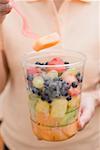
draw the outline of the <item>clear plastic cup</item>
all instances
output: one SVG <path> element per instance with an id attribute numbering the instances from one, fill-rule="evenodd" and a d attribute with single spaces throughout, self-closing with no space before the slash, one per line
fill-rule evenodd
<path id="1" fill-rule="evenodd" d="M 82 54 L 78 52 L 61 49 L 57 51 L 53 47 L 52 52 L 50 49 L 42 52 L 37 53 L 35 52 L 31 52 L 27 53 L 24 59 L 24 64 L 25 76 L 27 88 L 28 97 L 28 101 L 30 113 L 30 117 L 34 134 L 38 137 L 38 139 L 50 141 L 60 141 L 65 140 L 76 134 L 78 131 L 78 113 L 80 105 L 81 97 L 81 93 L 83 77 L 84 66 L 85 60 L 85 56 Z"/>

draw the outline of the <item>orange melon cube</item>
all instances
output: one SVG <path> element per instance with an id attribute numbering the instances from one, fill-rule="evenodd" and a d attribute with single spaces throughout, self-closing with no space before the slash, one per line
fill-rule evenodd
<path id="1" fill-rule="evenodd" d="M 55 32 L 55 33 L 50 34 L 39 38 L 39 39 L 34 42 L 33 47 L 34 50 L 39 51 L 43 49 L 51 47 L 59 43 L 60 43 L 60 38 L 58 34 L 58 33 Z"/>
<path id="2" fill-rule="evenodd" d="M 70 137 L 74 135 L 78 132 L 78 122 L 77 121 L 69 125 L 62 128 L 62 130 L 66 136 Z"/>

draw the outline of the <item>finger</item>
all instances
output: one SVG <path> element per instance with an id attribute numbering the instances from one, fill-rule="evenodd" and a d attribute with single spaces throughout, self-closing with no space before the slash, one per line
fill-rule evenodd
<path id="1" fill-rule="evenodd" d="M 93 114 L 93 111 L 90 109 L 84 109 L 83 113 L 82 114 L 79 119 L 80 125 L 82 129 L 85 125 L 85 124 L 89 123 L 88 122 L 91 118 Z"/>
<path id="2" fill-rule="evenodd" d="M 11 10 L 12 6 L 11 8 L 11 5 L 7 4 L 0 4 L 0 12 L 8 11 Z"/>
<path id="3" fill-rule="evenodd" d="M 6 15 L 10 13 L 11 11 L 12 10 L 8 10 L 0 12 L 0 16 Z"/>
<path id="4" fill-rule="evenodd" d="M 80 117 L 82 116 L 84 109 L 85 108 L 81 107 L 79 108 L 78 117 L 78 130 L 81 130 L 82 128 L 80 122 Z"/>
<path id="5" fill-rule="evenodd" d="M 0 0 L 1 5 L 2 4 L 5 4 L 9 2 L 9 0 Z"/>

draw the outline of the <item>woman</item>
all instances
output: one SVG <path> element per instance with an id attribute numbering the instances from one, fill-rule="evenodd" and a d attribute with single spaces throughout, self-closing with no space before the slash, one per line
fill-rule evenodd
<path id="1" fill-rule="evenodd" d="M 28 112 L 26 96 L 25 86 L 22 67 L 21 63 L 24 52 L 31 50 L 31 44 L 33 41 L 22 35 L 21 30 L 21 21 L 14 10 L 11 11 L 11 7 L 8 3 L 8 0 L 0 0 L 0 17 L 1 23 L 0 25 L 1 29 L 0 60 L 0 92 L 5 91 L 3 107 L 3 122 L 1 128 L 1 134 L 5 143 L 9 149 L 14 150 L 49 150 L 53 149 L 64 150 L 74 150 L 72 149 L 83 150 L 100 150 L 99 139 L 99 123 L 98 116 L 100 111 L 96 110 L 95 116 L 93 118 L 86 128 L 71 139 L 67 141 L 54 143 L 51 144 L 50 142 L 38 141 L 32 134 L 30 121 L 28 117 Z M 60 32 L 63 40 L 63 46 L 69 49 L 73 49 L 85 53 L 87 57 L 87 61 L 85 71 L 85 78 L 83 98 L 82 100 L 80 112 L 80 124 L 82 128 L 89 121 L 93 114 L 97 103 L 97 99 L 99 99 L 98 92 L 96 88 L 99 80 L 98 66 L 99 54 L 99 49 L 98 32 L 99 28 L 98 23 L 98 13 L 99 9 L 98 6 L 98 2 L 89 2 L 85 0 L 50 0 L 35 0 L 29 1 L 18 1 L 16 2 L 24 13 L 29 22 L 32 26 L 33 32 L 38 33 L 42 36 L 54 32 Z M 5 92 L 6 84 L 9 79 L 9 85 Z M 10 12 L 10 13 L 5 19 L 5 14 Z"/>

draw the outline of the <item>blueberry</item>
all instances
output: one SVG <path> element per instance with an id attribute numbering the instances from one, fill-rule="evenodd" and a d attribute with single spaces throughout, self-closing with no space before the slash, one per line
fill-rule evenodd
<path id="1" fill-rule="evenodd" d="M 39 65 L 40 65 L 40 62 L 37 62 L 34 64 Z"/>
<path id="2" fill-rule="evenodd" d="M 63 86 L 66 90 L 70 89 L 70 84 L 65 82 L 66 81 L 62 81 Z"/>
<path id="3" fill-rule="evenodd" d="M 76 78 L 82 75 L 81 74 L 79 71 L 76 75 Z"/>
<path id="4" fill-rule="evenodd" d="M 48 84 L 44 84 L 44 88 L 48 88 Z"/>
<path id="5" fill-rule="evenodd" d="M 49 105 L 51 102 L 52 104 L 52 100 L 48 100 Z"/>
<path id="6" fill-rule="evenodd" d="M 66 91 L 62 93 L 62 96 L 67 96 L 68 95 L 67 91 Z"/>
<path id="7" fill-rule="evenodd" d="M 66 92 L 65 96 L 68 96 L 68 93 Z"/>
<path id="8" fill-rule="evenodd" d="M 37 95 L 40 96 L 41 96 L 41 91 L 39 89 Z"/>
<path id="9" fill-rule="evenodd" d="M 72 82 L 72 86 L 73 88 L 77 88 L 78 84 L 77 82 Z"/>
<path id="10" fill-rule="evenodd" d="M 70 101 L 72 98 L 69 94 L 66 98 L 66 100 Z"/>
<path id="11" fill-rule="evenodd" d="M 42 100 L 46 100 L 46 96 L 44 95 L 42 95 L 41 98 Z"/>
<path id="12" fill-rule="evenodd" d="M 40 96 L 41 95 L 41 91 L 38 89 L 34 87 L 32 87 L 32 92 L 35 94 Z"/>
<path id="13" fill-rule="evenodd" d="M 32 81 L 33 79 L 33 74 L 32 76 L 31 74 L 27 76 L 27 80 Z"/>
<path id="14" fill-rule="evenodd" d="M 44 84 L 45 86 L 49 86 L 50 82 L 49 80 L 46 80 Z"/>
<path id="15" fill-rule="evenodd" d="M 40 63 L 40 65 L 46 65 L 44 63 Z"/>
<path id="16" fill-rule="evenodd" d="M 41 99 L 45 100 L 45 96 L 46 96 L 43 92 L 41 95 Z"/>
<path id="17" fill-rule="evenodd" d="M 48 62 L 46 62 L 45 65 L 48 65 Z"/>
<path id="18" fill-rule="evenodd" d="M 68 82 L 67 85 L 67 90 L 70 89 L 71 86 Z"/>
<path id="19" fill-rule="evenodd" d="M 33 93 L 37 93 L 37 89 L 34 87 L 32 87 L 32 91 Z"/>
<path id="20" fill-rule="evenodd" d="M 76 77 L 79 83 L 81 83 L 83 81 L 83 77 L 79 71 L 76 75 Z"/>
<path id="21" fill-rule="evenodd" d="M 56 95 L 57 98 L 61 96 L 61 93 L 59 92 L 57 92 Z"/>
<path id="22" fill-rule="evenodd" d="M 59 81 L 63 81 L 64 80 L 60 77 L 59 76 Z"/>
<path id="23" fill-rule="evenodd" d="M 39 65 L 44 65 L 44 63 L 37 62 L 34 64 Z"/>
<path id="24" fill-rule="evenodd" d="M 41 97 L 42 102 L 43 101 L 47 101 L 43 98 L 45 97 Z"/>
<path id="25" fill-rule="evenodd" d="M 70 63 L 65 61 L 64 64 L 68 64 Z"/>
<path id="26" fill-rule="evenodd" d="M 49 101 L 50 99 L 48 95 L 43 94 L 41 97 L 42 100 L 46 100 Z"/>
<path id="27" fill-rule="evenodd" d="M 56 87 L 52 87 L 52 90 L 57 91 L 57 88 Z"/>
<path id="28" fill-rule="evenodd" d="M 83 80 L 83 76 L 78 76 L 77 79 L 80 84 Z"/>

